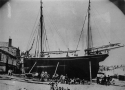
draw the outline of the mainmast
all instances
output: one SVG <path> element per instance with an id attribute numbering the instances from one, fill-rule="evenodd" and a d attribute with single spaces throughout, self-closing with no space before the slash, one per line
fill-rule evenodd
<path id="1" fill-rule="evenodd" d="M 90 53 L 91 49 L 90 51 L 91 45 L 91 32 L 90 28 L 91 30 L 90 25 L 90 0 L 89 0 L 88 11 L 88 43 L 87 50 L 88 48 L 87 53 L 87 55 L 90 55 Z M 89 61 L 89 65 L 90 77 L 90 83 L 92 83 L 92 79 L 91 66 L 91 61 Z"/>
<path id="2" fill-rule="evenodd" d="M 42 4 L 42 0 L 41 1 L 41 8 L 40 6 L 41 12 L 40 17 L 40 21 L 41 33 L 41 55 L 43 50 L 42 49 L 42 41 L 43 29 L 43 12 L 42 7 L 43 9 Z"/>
<path id="3" fill-rule="evenodd" d="M 90 55 L 92 53 L 94 54 L 94 53 L 97 53 L 99 51 L 99 52 L 103 52 L 103 51 L 108 53 L 109 50 L 111 50 L 111 49 L 120 48 L 120 47 L 124 47 L 124 45 L 120 45 L 120 43 L 114 43 L 114 44 L 109 43 L 109 45 L 104 45 L 100 47 L 93 47 L 93 41 L 92 41 L 92 31 L 91 31 L 91 25 L 90 25 L 90 11 L 91 9 L 90 9 L 90 4 L 91 3 L 90 0 L 89 0 L 89 5 L 88 5 L 88 28 L 87 28 L 87 49 L 85 50 L 85 53 L 86 55 Z M 97 52 L 96 51 L 97 51 Z"/>
<path id="4" fill-rule="evenodd" d="M 87 55 L 89 55 L 91 46 L 91 39 L 90 41 L 91 37 L 91 33 L 90 30 L 91 32 L 90 28 L 91 30 L 90 25 L 90 0 L 89 0 L 88 11 L 88 27 L 87 36 L 88 34 L 87 41 Z"/>

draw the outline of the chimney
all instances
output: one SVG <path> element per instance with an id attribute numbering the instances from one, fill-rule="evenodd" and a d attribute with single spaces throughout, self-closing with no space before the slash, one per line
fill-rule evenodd
<path id="1" fill-rule="evenodd" d="M 8 46 L 11 47 L 12 45 L 12 39 L 10 37 L 9 40 Z"/>

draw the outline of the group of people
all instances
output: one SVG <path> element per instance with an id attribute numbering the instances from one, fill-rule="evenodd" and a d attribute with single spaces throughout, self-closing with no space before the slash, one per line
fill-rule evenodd
<path id="1" fill-rule="evenodd" d="M 105 74 L 104 77 L 100 78 L 101 77 L 97 77 L 97 84 L 108 85 L 110 85 L 110 82 L 112 79 L 108 74 L 107 78 Z"/>
<path id="2" fill-rule="evenodd" d="M 40 81 L 48 81 L 48 80 L 50 76 L 46 71 L 44 72 L 43 70 L 42 73 L 40 75 Z"/>
<path id="3" fill-rule="evenodd" d="M 58 75 L 57 73 L 53 75 L 52 76 L 51 78 L 50 75 L 47 73 L 49 72 L 43 71 L 40 73 L 36 72 L 34 75 L 34 79 L 35 77 L 39 78 L 40 81 L 53 81 L 58 83 L 69 84 L 84 84 L 84 79 L 82 80 L 78 78 L 69 78 L 67 74 L 65 75 Z"/>
<path id="4" fill-rule="evenodd" d="M 51 90 L 71 90 L 67 87 L 68 88 L 58 86 L 56 83 L 52 83 L 50 89 Z"/>
<path id="5" fill-rule="evenodd" d="M 69 78 L 67 74 L 65 75 L 59 75 L 61 76 L 57 75 L 59 77 L 54 77 L 53 80 L 60 82 L 58 83 L 69 84 L 84 84 L 84 79 L 82 80 L 79 78 Z"/>
<path id="6" fill-rule="evenodd" d="M 37 78 L 41 81 L 49 81 L 47 80 L 51 77 L 50 76 L 46 71 L 42 71 L 41 73 L 35 72 L 33 76 L 35 78 Z"/>

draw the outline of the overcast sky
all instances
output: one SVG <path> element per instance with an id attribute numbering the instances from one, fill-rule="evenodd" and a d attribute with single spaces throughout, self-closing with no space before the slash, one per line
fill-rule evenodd
<path id="1" fill-rule="evenodd" d="M 88 4 L 88 0 L 43 0 L 44 13 L 45 19 L 45 23 L 48 36 L 48 40 L 51 47 L 50 49 L 53 50 L 57 50 L 59 49 L 54 49 L 57 47 L 62 50 L 67 50 L 67 48 L 74 49 L 76 49 L 76 45 L 77 45 L 80 34 L 83 24 L 87 9 Z M 34 26 L 39 25 L 34 23 L 39 21 L 40 4 L 40 0 L 10 0 L 9 2 L 5 4 L 1 9 L 0 7 L 0 41 L 8 41 L 8 40 L 10 36 L 13 40 L 13 46 L 19 47 L 22 51 L 26 50 L 27 48 L 28 42 L 30 38 L 31 33 Z M 125 27 L 125 15 L 113 4 L 110 1 L 106 0 L 91 0 L 91 15 L 92 13 L 91 23 L 93 35 L 93 42 L 94 46 L 98 46 L 108 44 L 109 42 L 114 43 L 120 42 L 121 43 L 125 44 L 124 35 L 125 37 L 125 31 L 124 33 Z M 125 54 L 125 48 L 121 48 L 119 49 L 113 50 L 110 52 L 110 56 L 102 63 L 101 64 L 109 65 L 124 64 L 125 62 L 125 57 L 124 52 Z M 85 41 L 86 32 L 85 33 L 86 28 L 87 27 L 85 27 L 81 41 L 80 42 L 79 49 L 85 49 L 84 48 L 85 44 L 86 39 Z M 82 50 L 81 55 L 82 55 L 83 50 Z"/>

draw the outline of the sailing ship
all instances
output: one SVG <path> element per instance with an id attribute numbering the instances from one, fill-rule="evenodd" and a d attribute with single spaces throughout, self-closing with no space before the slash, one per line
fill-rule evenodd
<path id="1" fill-rule="evenodd" d="M 60 75 L 66 75 L 70 78 L 79 78 L 89 80 L 96 77 L 99 69 L 99 62 L 104 61 L 109 55 L 109 51 L 112 49 L 123 47 L 124 46 L 119 43 L 110 44 L 112 43 L 108 44 L 110 45 L 105 45 L 98 47 L 93 47 L 91 41 L 92 43 L 92 31 L 90 21 L 90 10 L 91 12 L 90 0 L 89 0 L 87 12 L 87 18 L 88 22 L 87 23 L 87 48 L 83 51 L 85 51 L 85 56 L 83 53 L 83 56 L 78 56 L 76 53 L 80 50 L 69 50 L 69 49 L 66 51 L 61 50 L 57 51 L 44 51 L 43 46 L 43 37 L 45 33 L 44 32 L 43 34 L 44 30 L 43 26 L 44 28 L 45 22 L 44 24 L 43 5 L 42 7 L 43 2 L 41 0 L 41 4 L 40 11 L 41 9 L 40 18 L 40 22 L 41 36 L 40 34 L 41 40 L 41 50 L 40 57 L 29 57 L 29 53 L 32 48 L 33 44 L 32 44 L 31 48 L 27 51 L 25 56 L 24 57 L 24 65 L 25 71 L 26 73 L 37 72 L 35 71 L 39 72 L 46 71 L 51 77 L 55 74 L 58 73 Z M 48 55 L 52 54 L 64 54 L 65 52 L 66 56 L 61 57 L 51 57 Z M 69 56 L 69 53 L 75 53 L 74 56 Z M 47 54 L 48 56 L 49 57 L 45 57 Z M 34 39 L 33 42 L 34 44 Z"/>

